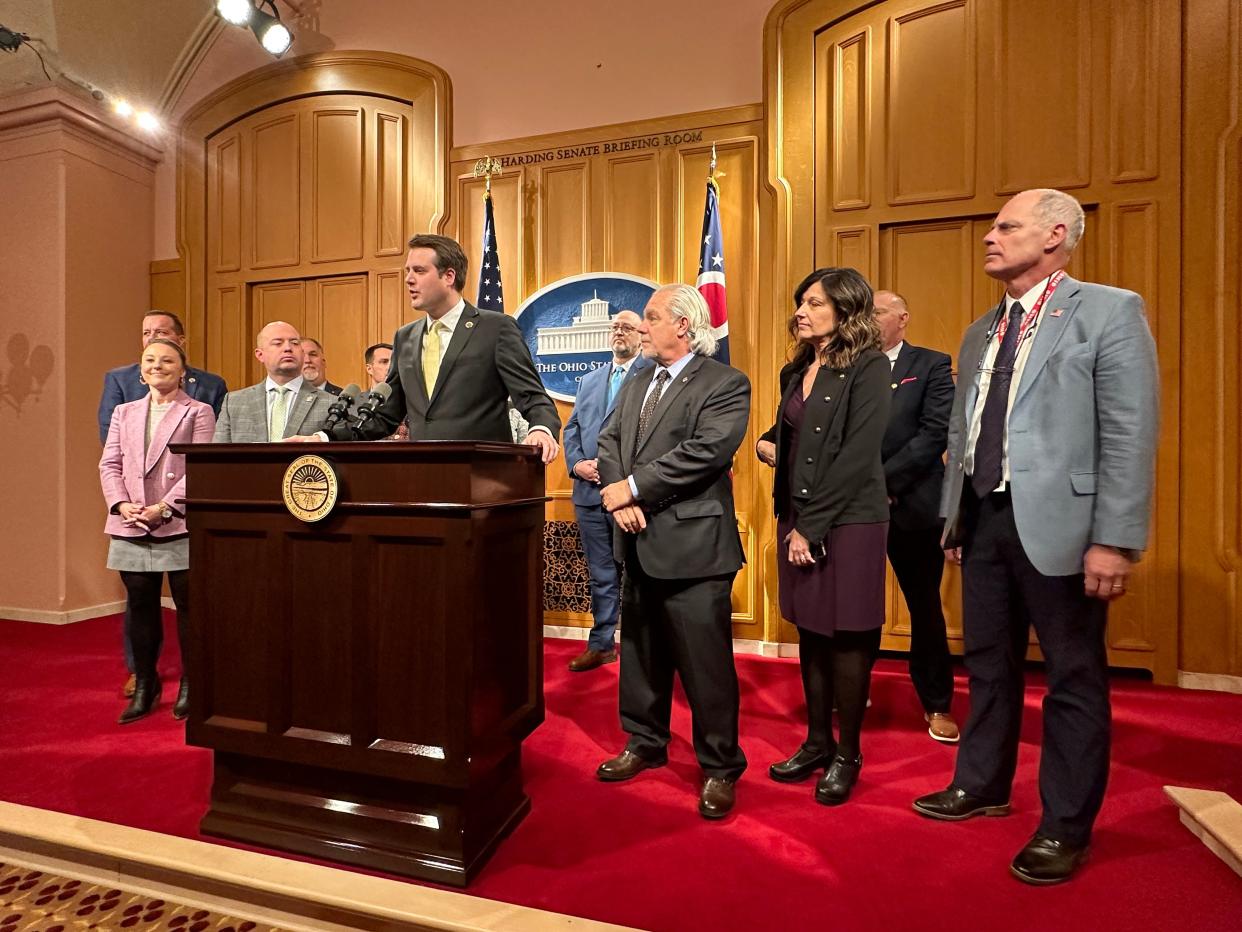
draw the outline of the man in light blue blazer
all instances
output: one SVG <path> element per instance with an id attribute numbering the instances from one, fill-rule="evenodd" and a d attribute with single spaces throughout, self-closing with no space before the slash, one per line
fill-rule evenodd
<path id="1" fill-rule="evenodd" d="M 1085 859 L 1093 825 L 1103 800 L 1109 769 L 1110 716 L 1106 639 L 1107 605 L 1125 593 L 1131 568 L 1147 544 L 1157 442 L 1159 389 L 1156 351 L 1140 297 L 1131 291 L 1074 280 L 1063 272 L 1085 225 L 1082 207 L 1072 196 L 1048 188 L 1020 192 L 1003 207 L 985 238 L 985 272 L 1006 285 L 1002 303 L 966 330 L 958 359 L 959 374 L 949 428 L 947 465 L 941 513 L 947 520 L 943 545 L 949 560 L 962 564 L 965 659 L 970 678 L 971 709 L 949 788 L 914 801 L 917 813 L 946 821 L 1006 814 L 1017 761 L 1023 705 L 1023 668 L 1030 625 L 1038 635 L 1047 675 L 1039 785 L 1043 814 L 1035 834 L 1011 862 L 1011 873 L 1029 884 L 1053 884 L 1069 879 Z"/>
<path id="2" fill-rule="evenodd" d="M 621 387 L 651 363 L 641 353 L 640 317 L 632 310 L 622 310 L 613 318 L 610 339 L 613 358 L 610 364 L 596 369 L 583 376 L 576 396 L 574 410 L 564 430 L 563 439 L 567 468 L 574 483 L 572 496 L 580 537 L 587 560 L 591 579 L 593 625 L 585 651 L 568 663 L 570 671 L 583 672 L 617 660 L 614 637 L 619 615 L 620 571 L 613 554 L 613 520 L 602 507 L 597 457 L 598 436 L 612 413 Z"/>

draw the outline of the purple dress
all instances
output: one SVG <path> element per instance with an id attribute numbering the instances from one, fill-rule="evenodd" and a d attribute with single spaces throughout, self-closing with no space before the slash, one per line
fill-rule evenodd
<path id="1" fill-rule="evenodd" d="M 778 520 L 778 576 L 780 609 L 783 616 L 798 627 L 829 637 L 837 631 L 867 631 L 883 626 L 884 620 L 887 522 L 843 525 L 832 528 L 824 543 L 827 554 L 810 566 L 795 566 L 788 561 L 786 538 L 798 519 L 788 498 L 782 509 L 784 516 Z M 796 387 L 782 413 L 785 462 L 789 461 L 798 446 L 799 435 L 806 408 L 802 392 Z"/>

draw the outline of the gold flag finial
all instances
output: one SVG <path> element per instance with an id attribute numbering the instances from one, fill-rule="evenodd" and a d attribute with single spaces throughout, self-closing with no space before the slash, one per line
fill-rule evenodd
<path id="1" fill-rule="evenodd" d="M 726 173 L 717 171 L 717 158 L 716 143 L 712 144 L 709 166 L 708 183 L 719 191 L 718 179 L 725 176 Z"/>
<path id="2" fill-rule="evenodd" d="M 473 168 L 473 175 L 477 178 L 481 177 L 485 179 L 485 196 L 490 196 L 491 179 L 493 175 L 501 175 L 503 171 L 500 161 L 489 156 L 476 161 Z"/>

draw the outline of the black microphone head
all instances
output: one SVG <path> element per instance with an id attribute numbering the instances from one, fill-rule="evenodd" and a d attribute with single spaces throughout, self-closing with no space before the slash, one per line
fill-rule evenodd
<path id="1" fill-rule="evenodd" d="M 382 401 L 386 401 L 390 396 L 392 392 L 392 387 L 386 382 L 378 384 L 372 391 L 372 394 L 378 396 Z"/>
<path id="2" fill-rule="evenodd" d="M 360 387 L 354 383 L 350 383 L 340 392 L 340 397 L 347 398 L 352 400 L 357 398 L 361 393 Z"/>

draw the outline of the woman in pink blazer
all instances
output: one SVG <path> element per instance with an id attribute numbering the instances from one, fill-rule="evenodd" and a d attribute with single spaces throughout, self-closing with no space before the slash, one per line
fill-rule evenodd
<path id="1" fill-rule="evenodd" d="M 188 628 L 188 537 L 181 500 L 185 495 L 185 458 L 170 451 L 170 444 L 211 442 L 216 421 L 211 406 L 192 399 L 181 389 L 187 361 L 182 347 L 169 339 L 154 339 L 145 347 L 140 363 L 141 378 L 150 390 L 149 397 L 115 407 L 100 465 L 101 484 L 108 511 L 105 533 L 111 536 L 107 567 L 119 571 L 127 591 L 127 637 L 133 646 L 136 683 L 133 696 L 117 721 L 123 725 L 148 715 L 158 700 L 162 688 L 156 668 L 162 642 L 161 592 L 163 575 L 166 571 L 177 612 L 178 639 L 184 653 Z M 188 714 L 188 683 L 183 673 L 172 716 L 180 720 Z"/>

